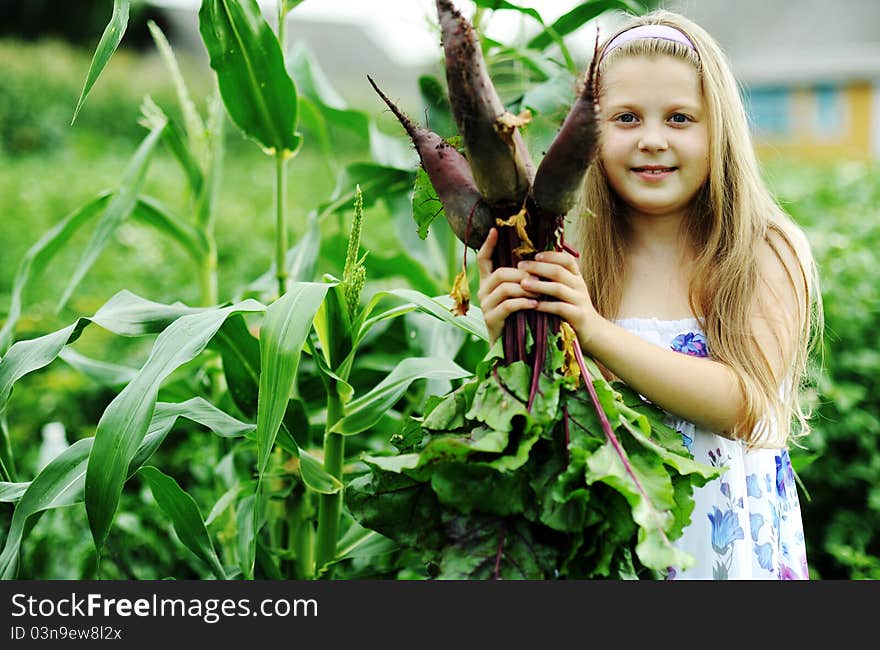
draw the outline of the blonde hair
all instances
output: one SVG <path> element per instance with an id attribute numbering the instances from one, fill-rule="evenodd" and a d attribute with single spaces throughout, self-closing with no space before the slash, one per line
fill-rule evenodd
<path id="1" fill-rule="evenodd" d="M 809 433 L 808 413 L 799 396 L 808 378 L 808 360 L 822 333 L 822 309 L 816 266 L 804 233 L 777 204 L 762 179 L 738 85 L 722 50 L 705 30 L 681 15 L 658 9 L 640 18 L 633 18 L 607 40 L 636 25 L 666 24 L 682 31 L 695 46 L 696 51 L 680 43 L 654 38 L 634 40 L 612 49 L 599 65 L 599 86 L 603 71 L 620 58 L 635 56 L 671 56 L 691 63 L 698 73 L 705 102 L 709 133 L 709 176 L 693 201 L 682 227 L 696 254 L 689 283 L 689 305 L 705 332 L 712 357 L 732 368 L 738 376 L 745 404 L 736 427 L 726 434 L 751 446 L 779 446 Z M 576 214 L 586 215 L 575 222 L 583 275 L 597 310 L 606 318 L 617 318 L 622 295 L 627 226 L 619 200 L 608 183 L 599 156 L 587 172 Z M 792 287 L 799 297 L 800 315 L 792 335 L 796 343 L 788 376 L 777 378 L 752 332 L 751 321 L 760 283 L 758 257 L 760 242 L 766 242 L 785 269 Z M 798 263 L 794 271 L 783 263 L 782 246 L 786 247 Z"/>

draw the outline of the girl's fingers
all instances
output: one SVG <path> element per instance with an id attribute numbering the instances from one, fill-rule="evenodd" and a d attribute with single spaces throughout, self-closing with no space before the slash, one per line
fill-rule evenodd
<path id="1" fill-rule="evenodd" d="M 536 254 L 535 259 L 539 262 L 548 262 L 562 266 L 574 273 L 579 272 L 578 263 L 574 256 L 568 252 L 564 251 L 543 251 Z"/>
<path id="2" fill-rule="evenodd" d="M 537 298 L 538 294 L 527 290 L 516 280 L 511 282 L 505 282 L 500 284 L 484 296 L 480 296 L 481 300 L 481 308 L 484 312 L 489 311 L 506 300 L 513 298 Z"/>
<path id="3" fill-rule="evenodd" d="M 518 265 L 518 269 L 529 273 L 532 275 L 541 277 L 556 281 L 564 281 L 569 282 L 574 278 L 579 276 L 579 273 L 574 273 L 566 267 L 559 264 L 549 262 L 529 261 L 521 261 Z"/>
<path id="4" fill-rule="evenodd" d="M 476 259 L 480 275 L 485 277 L 491 275 L 493 268 L 492 257 L 497 240 L 498 234 L 497 229 L 493 227 L 489 231 L 485 240 L 476 255 Z"/>
<path id="5" fill-rule="evenodd" d="M 524 290 L 555 298 L 562 301 L 576 305 L 583 302 L 586 297 L 585 293 L 560 282 L 551 282 L 543 281 L 537 278 L 527 278 L 520 283 Z"/>
<path id="6" fill-rule="evenodd" d="M 519 267 L 529 271 L 536 275 L 541 275 L 545 277 L 554 277 L 546 274 L 553 272 L 553 267 L 564 269 L 574 275 L 580 275 L 580 270 L 576 260 L 568 253 L 564 251 L 544 251 L 537 254 L 534 261 L 527 260 L 519 263 Z"/>
<path id="7" fill-rule="evenodd" d="M 478 296 L 481 302 L 488 300 L 490 295 L 496 291 L 498 287 L 506 283 L 510 283 L 519 287 L 521 281 L 529 275 L 525 272 L 511 267 L 500 267 L 481 280 L 480 286 L 478 292 Z"/>
<path id="8" fill-rule="evenodd" d="M 533 308 L 537 311 L 554 315 L 567 322 L 575 329 L 575 332 L 579 332 L 578 324 L 582 315 L 577 308 L 569 303 L 558 301 L 538 301 L 538 304 Z"/>
<path id="9" fill-rule="evenodd" d="M 484 316 L 487 323 L 497 320 L 501 324 L 511 314 L 517 311 L 532 309 L 536 308 L 539 301 L 529 298 L 512 298 L 502 302 L 494 309 L 489 312 L 484 312 Z"/>

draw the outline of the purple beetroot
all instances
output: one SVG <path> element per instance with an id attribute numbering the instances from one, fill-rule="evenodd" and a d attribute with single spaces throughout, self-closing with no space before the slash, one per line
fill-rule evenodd
<path id="1" fill-rule="evenodd" d="M 447 220 L 456 236 L 468 246 L 476 249 L 481 246 L 494 222 L 488 207 L 477 188 L 466 158 L 437 134 L 412 122 L 378 87 L 369 75 L 370 83 L 404 127 L 415 146 L 424 169 L 432 183 L 446 215 Z"/>
<path id="2" fill-rule="evenodd" d="M 488 74 L 478 39 L 471 25 L 449 0 L 437 0 L 436 4 L 442 36 L 448 92 L 453 115 L 464 145 L 478 189 L 491 206 L 500 203 L 521 204 L 527 195 L 534 173 L 534 167 L 518 127 L 527 120 L 507 112 Z"/>
<path id="3" fill-rule="evenodd" d="M 532 197 L 541 211 L 552 215 L 566 214 L 573 206 L 578 196 L 585 174 L 595 155 L 598 144 L 598 105 L 595 94 L 596 86 L 596 51 L 587 73 L 585 86 L 566 118 L 559 132 L 550 145 L 537 170 L 532 189 Z"/>

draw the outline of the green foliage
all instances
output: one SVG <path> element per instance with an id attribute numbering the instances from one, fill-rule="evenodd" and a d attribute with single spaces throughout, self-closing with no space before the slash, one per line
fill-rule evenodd
<path id="1" fill-rule="evenodd" d="M 276 175 L 262 152 L 241 131 L 222 127 L 227 117 L 208 64 L 165 52 L 152 29 L 161 56 L 136 57 L 123 42 L 94 85 L 73 127 L 69 125 L 93 53 L 53 42 L 0 41 L 0 211 L 10 217 L 0 221 L 0 305 L 4 305 L 4 344 L 22 343 L 0 360 L 2 459 L 16 471 L 0 481 L 0 566 L 5 574 L 26 578 L 314 578 L 319 510 L 338 525 L 322 529 L 328 541 L 319 569 L 337 578 L 412 579 L 491 572 L 501 519 L 510 556 L 531 574 L 567 562 L 571 576 L 587 569 L 573 556 L 559 559 L 558 543 L 585 520 L 591 491 L 603 493 L 608 522 L 584 557 L 603 558 L 632 578 L 641 562 L 634 547 L 636 495 L 623 491 L 612 458 L 600 468 L 600 440 L 584 436 L 561 480 L 554 480 L 547 421 L 523 434 L 526 415 L 498 419 L 497 394 L 480 393 L 470 375 L 486 357 L 486 331 L 477 305 L 463 319 L 452 316 L 447 295 L 462 258 L 460 245 L 439 222 L 416 225 L 412 215 L 428 216 L 430 187 L 414 191 L 416 157 L 402 138 L 379 129 L 380 110 L 347 107 L 305 47 L 292 42 L 286 63 L 296 88 L 303 146 L 287 179 L 289 229 L 295 244 L 286 251 L 287 287 L 320 281 L 327 296 L 297 358 L 294 381 L 266 388 L 260 342 L 284 338 L 266 329 L 265 308 L 277 301 Z M 777 192 L 811 237 L 820 263 L 827 320 L 825 363 L 815 403 L 814 433 L 791 455 L 800 479 L 810 565 L 816 578 L 880 577 L 878 405 L 877 218 L 880 190 L 876 164 L 813 168 L 789 163 L 767 170 Z M 145 400 L 154 407 L 143 436 L 127 436 L 127 464 L 100 556 L 89 534 L 84 479 L 93 446 L 109 432 L 107 419 L 156 366 L 147 361 L 162 332 L 189 315 L 208 314 L 250 298 L 261 306 L 256 312 L 229 314 L 198 355 L 154 373 Z M 536 43 L 513 46 L 487 41 L 487 58 L 510 110 L 534 112 L 526 137 L 533 152 L 554 134 L 574 95 L 574 72 L 548 29 Z M 362 527 L 334 496 L 354 477 L 391 503 L 389 514 L 404 506 L 427 525 L 389 518 L 388 537 Z M 104 209 L 126 184 L 135 196 L 61 313 L 55 309 Z M 363 191 L 360 270 L 347 275 L 356 292 L 322 284 L 345 276 L 357 186 Z M 122 175 L 143 137 L 162 120 L 168 120 L 137 191 Z M 420 82 L 430 125 L 450 124 L 442 83 L 430 75 Z M 71 445 L 43 466 L 37 436 L 44 424 L 62 421 Z M 437 548 L 443 534 L 457 543 L 427 566 L 408 545 Z M 410 468 L 429 449 L 453 460 L 431 463 L 430 481 Z M 256 434 L 260 394 L 273 391 L 273 418 Z M 460 435 L 475 402 L 484 419 L 471 436 Z M 656 448 L 635 464 L 650 475 L 663 455 Z M 523 382 L 514 368 L 502 376 L 522 403 Z M 619 432 L 628 451 L 648 447 L 629 429 Z M 557 34 L 578 28 L 575 11 L 552 28 Z M 50 338 L 49 358 L 21 355 Z M 681 508 L 668 533 L 678 534 L 688 512 Z M 673 482 L 673 499 L 686 496 L 688 482 Z M 380 473 L 361 461 L 362 455 L 385 465 Z M 200 278 L 213 275 L 215 301 Z"/>
<path id="2" fill-rule="evenodd" d="M 121 41 L 127 28 L 130 8 L 130 0 L 114 0 L 113 11 L 110 21 L 107 25 L 98 44 L 86 79 L 74 112 L 72 123 L 74 122 L 90 90 L 117 48 Z"/>
<path id="3" fill-rule="evenodd" d="M 816 577 L 829 579 L 856 578 L 880 579 L 880 426 L 880 309 L 880 272 L 876 263 L 876 251 L 880 243 L 880 172 L 876 163 L 845 162 L 833 165 L 810 166 L 782 160 L 768 169 L 768 176 L 786 209 L 805 227 L 818 263 L 825 314 L 824 346 L 818 388 L 809 405 L 813 407 L 812 432 L 803 442 L 804 449 L 793 449 L 792 460 L 807 491 L 801 499 L 810 566 Z"/>
<path id="4" fill-rule="evenodd" d="M 264 20 L 256 0 L 204 0 L 199 11 L 200 32 L 217 76 L 220 91 L 230 117 L 245 134 L 260 144 L 265 151 L 291 156 L 298 150 L 302 140 L 296 129 L 298 121 L 298 97 L 294 85 L 285 68 L 284 57 L 279 43 L 269 24 Z"/>
<path id="5" fill-rule="evenodd" d="M 13 39 L 0 39 L 0 75 L 3 79 L 0 89 L 0 152 L 18 155 L 39 152 L 59 152 L 60 147 L 73 145 L 77 135 L 90 131 L 102 134 L 102 148 L 113 147 L 116 140 L 141 139 L 143 131 L 136 122 L 140 104 L 145 94 L 150 94 L 162 105 L 173 105 L 174 89 L 166 80 L 162 63 L 154 59 L 145 60 L 123 45 L 115 54 L 112 62 L 90 93 L 86 109 L 80 113 L 73 129 L 70 123 L 82 86 L 84 72 L 89 67 L 89 52 L 55 41 L 29 43 Z M 199 98 L 203 97 L 208 88 L 203 80 L 204 74 L 193 74 L 203 66 L 187 58 L 183 63 L 185 72 L 193 81 Z"/>
<path id="6" fill-rule="evenodd" d="M 558 336 L 549 337 L 547 370 L 540 376 L 534 402 L 529 404 L 531 372 L 522 361 L 500 366 L 500 341 L 483 362 L 475 378 L 432 404 L 421 421 L 406 428 L 396 455 L 364 457 L 370 472 L 351 482 L 346 494 L 350 509 L 359 522 L 421 552 L 426 563 L 437 567 L 436 577 L 447 579 L 517 579 L 653 577 L 672 565 L 686 567 L 693 560 L 670 545 L 691 519 L 693 489 L 721 475 L 718 469 L 694 463 L 677 434 L 662 423 L 662 412 L 643 403 L 630 389 L 608 384 L 594 367 L 592 381 L 614 432 L 606 437 L 587 391 L 562 373 L 564 355 L 557 345 Z"/>

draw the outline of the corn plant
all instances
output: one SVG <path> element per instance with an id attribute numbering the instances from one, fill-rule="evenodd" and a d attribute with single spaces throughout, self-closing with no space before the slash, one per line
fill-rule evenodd
<path id="1" fill-rule="evenodd" d="M 83 503 L 101 578 L 101 562 L 113 562 L 114 524 L 131 479 L 143 486 L 181 544 L 191 552 L 198 574 L 222 579 L 236 577 L 331 578 L 338 563 L 367 548 L 387 555 L 392 542 L 354 522 L 342 506 L 346 479 L 346 442 L 388 418 L 416 381 L 453 382 L 471 375 L 448 355 L 405 358 L 369 384 L 354 375 L 360 364 L 359 350 L 396 318 L 411 318 L 417 310 L 481 340 L 487 338 L 480 318 L 454 319 L 445 301 L 414 290 L 388 290 L 362 301 L 367 266 L 359 246 L 367 202 L 357 180 L 366 180 L 372 190 L 391 175 L 411 184 L 414 171 L 373 164 L 342 169 L 339 186 L 318 214 L 311 214 L 303 240 L 288 248 L 285 197 L 286 168 L 304 143 L 298 130 L 300 97 L 284 63 L 283 20 L 298 2 L 280 2 L 275 33 L 254 0 L 204 0 L 199 13 L 199 28 L 219 87 L 203 120 L 190 99 L 170 46 L 156 25 L 150 28 L 175 82 L 185 124 L 181 127 L 156 103 L 145 99 L 141 123 L 149 130 L 115 190 L 103 193 L 63 219 L 30 249 L 18 270 L 10 311 L 2 331 L 3 355 L 0 359 L 0 422 L 4 438 L 0 456 L 0 498 L 15 505 L 0 558 L 0 576 L 18 576 L 22 545 L 38 519 L 49 510 Z M 67 327 L 35 338 L 15 341 L 15 328 L 27 286 L 80 227 L 94 222 L 93 233 L 59 303 L 65 305 L 118 226 L 131 217 L 153 225 L 189 250 L 197 267 L 202 305 L 160 304 L 122 289 L 92 315 L 76 317 Z M 222 169 L 222 128 L 226 117 L 272 159 L 275 178 L 276 255 L 269 271 L 237 299 L 221 301 L 217 294 L 214 219 L 216 193 Z M 26 481 L 17 473 L 6 424 L 14 385 L 24 377 L 60 359 L 123 387 L 103 410 L 94 435 L 74 442 Z M 163 471 L 157 451 L 181 426 L 183 418 L 212 433 L 217 442 L 211 468 L 220 495 L 207 513 L 186 487 L 187 481 Z M 157 143 L 162 141 L 180 164 L 191 191 L 188 218 L 150 199 L 140 191 Z M 138 369 L 81 357 L 72 347 L 86 328 L 95 325 L 121 337 L 154 337 L 149 357 Z M 317 225 L 329 215 L 354 208 L 341 278 L 315 272 L 321 243 Z M 98 46 L 74 115 L 74 120 L 125 32 L 128 2 L 116 0 L 113 16 Z M 316 408 L 304 388 L 313 379 L 322 383 L 323 408 Z M 190 378 L 169 392 L 170 379 L 181 374 Z M 313 102 L 312 124 L 320 118 L 320 104 Z M 161 398 L 190 390 L 176 402 Z M 316 445 L 310 433 L 322 429 Z"/>

